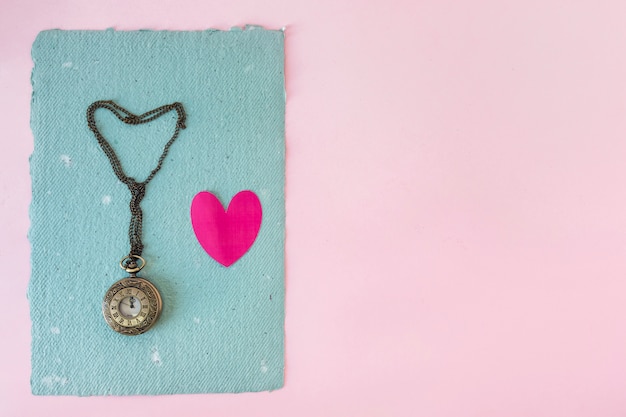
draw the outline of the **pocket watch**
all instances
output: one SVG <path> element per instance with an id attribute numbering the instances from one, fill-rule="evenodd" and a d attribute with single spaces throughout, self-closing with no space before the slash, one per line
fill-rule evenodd
<path id="1" fill-rule="evenodd" d="M 136 335 L 144 333 L 154 325 L 162 309 L 162 300 L 157 288 L 150 282 L 135 275 L 145 266 L 145 261 L 141 256 L 144 246 L 141 239 L 143 215 L 140 204 L 146 193 L 146 187 L 160 170 L 171 146 L 177 138 L 181 129 L 185 129 L 186 114 L 183 105 L 179 102 L 159 107 L 139 115 L 132 113 L 110 100 L 101 100 L 93 103 L 87 108 L 87 124 L 110 163 L 116 178 L 127 186 L 131 194 L 130 205 L 131 218 L 128 233 L 130 245 L 129 254 L 120 261 L 120 265 L 130 276 L 118 281 L 109 288 L 102 303 L 103 315 L 109 326 L 117 332 L 127 335 Z M 140 182 L 126 174 L 115 151 L 97 127 L 95 119 L 95 111 L 101 108 L 109 110 L 122 122 L 131 125 L 139 125 L 155 120 L 175 109 L 178 116 L 174 132 L 164 147 L 156 166 L 144 180 Z"/>
<path id="2" fill-rule="evenodd" d="M 123 258 L 119 265 L 131 275 L 122 279 L 113 284 L 106 293 L 102 305 L 102 309 L 105 320 L 112 329 L 119 333 L 126 335 L 139 335 L 150 329 L 156 322 L 162 310 L 162 299 L 157 289 L 151 282 L 135 275 L 145 266 L 145 261 L 142 257 L 135 255 L 130 255 Z M 142 262 L 138 266 L 137 261 Z"/>

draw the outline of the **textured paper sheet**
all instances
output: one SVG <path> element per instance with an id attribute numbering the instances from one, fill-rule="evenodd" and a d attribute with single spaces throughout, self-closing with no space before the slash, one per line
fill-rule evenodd
<path id="1" fill-rule="evenodd" d="M 33 73 L 32 128 L 36 144 L 31 160 L 33 195 L 31 210 L 32 275 L 29 288 L 32 323 L 32 392 L 41 395 L 122 395 L 262 391 L 280 388 L 283 384 L 284 260 L 284 56 L 282 31 L 248 28 L 225 31 L 178 32 L 48 31 L 40 33 L 33 46 Z M 156 327 L 141 336 L 123 336 L 112 331 L 102 318 L 101 303 L 108 286 L 128 275 L 117 264 L 128 251 L 129 191 L 116 177 L 86 123 L 85 109 L 95 100 L 112 100 L 136 114 L 179 100 L 187 110 L 187 127 L 172 147 L 162 169 L 149 185 L 142 205 L 146 267 L 140 274 L 159 287 L 165 307 Z M 197 241 L 189 219 L 192 197 L 204 190 L 214 193 L 225 206 L 240 190 L 253 190 L 263 205 L 263 219 L 257 240 L 245 255 L 227 269 L 211 258 Z M 175 112 L 143 126 L 126 126 L 105 110 L 98 110 L 96 116 L 100 130 L 119 154 L 127 173 L 142 181 L 153 167 L 175 124 Z"/>

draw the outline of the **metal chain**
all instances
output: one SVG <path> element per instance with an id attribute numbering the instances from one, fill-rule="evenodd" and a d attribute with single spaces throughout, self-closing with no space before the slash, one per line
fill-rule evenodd
<path id="1" fill-rule="evenodd" d="M 129 230 L 130 249 L 129 256 L 132 262 L 135 256 L 141 256 L 144 247 L 141 239 L 142 233 L 142 223 L 143 215 L 140 204 L 145 195 L 146 186 L 161 168 L 171 146 L 177 138 L 181 129 L 185 129 L 186 114 L 182 104 L 177 102 L 154 109 L 140 115 L 136 115 L 123 108 L 112 101 L 96 101 L 90 105 L 87 111 L 87 123 L 90 129 L 94 134 L 100 146 L 109 160 L 114 172 L 118 179 L 128 187 L 131 193 L 130 207 L 131 215 Z M 95 111 L 100 108 L 108 109 L 121 121 L 127 124 L 136 125 L 147 123 L 156 119 L 173 110 L 177 112 L 178 118 L 175 130 L 172 136 L 165 146 L 156 166 L 144 181 L 140 182 L 133 178 L 126 175 L 118 157 L 109 143 L 102 135 L 96 126 L 95 117 Z"/>

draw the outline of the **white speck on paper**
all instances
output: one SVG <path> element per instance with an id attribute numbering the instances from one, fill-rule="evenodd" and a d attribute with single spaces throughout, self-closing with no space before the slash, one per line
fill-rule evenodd
<path id="1" fill-rule="evenodd" d="M 60 328 L 58 327 L 51 327 L 50 330 L 52 334 L 60 334 Z"/>
<path id="2" fill-rule="evenodd" d="M 41 382 L 45 385 L 50 389 L 54 387 L 55 385 L 59 385 L 64 386 L 67 382 L 67 378 L 58 376 L 53 374 L 49 375 L 42 378 Z"/>
<path id="3" fill-rule="evenodd" d="M 248 65 L 244 68 L 244 72 L 247 73 L 253 70 L 254 69 L 254 65 L 250 64 Z"/>
<path id="4" fill-rule="evenodd" d="M 265 273 L 264 277 L 266 280 L 270 280 L 272 279 L 270 275 L 266 274 Z"/>
<path id="5" fill-rule="evenodd" d="M 64 62 L 62 65 L 63 68 L 71 68 L 73 65 L 73 63 L 69 61 L 68 62 Z"/>
<path id="6" fill-rule="evenodd" d="M 61 359 L 57 357 L 55 360 L 55 363 L 59 364 L 63 362 L 62 361 Z"/>
<path id="7" fill-rule="evenodd" d="M 107 205 L 109 205 L 111 202 L 111 197 L 112 196 L 106 195 L 102 197 L 102 204 Z"/>
<path id="8" fill-rule="evenodd" d="M 200 322 L 200 318 L 196 317 L 194 317 L 193 320 L 195 324 L 199 324 Z"/>
<path id="9" fill-rule="evenodd" d="M 157 348 L 156 347 L 151 349 L 151 359 L 153 363 L 157 366 L 161 366 L 162 364 L 161 358 Z"/>
<path id="10" fill-rule="evenodd" d="M 72 163 L 70 156 L 64 154 L 60 156 L 60 160 L 64 163 L 66 167 L 70 167 Z"/>
<path id="11" fill-rule="evenodd" d="M 266 360 L 262 360 L 260 369 L 261 373 L 267 373 L 268 369 L 266 362 Z"/>
<path id="12" fill-rule="evenodd" d="M 47 195 L 51 195 L 52 193 L 49 189 L 46 193 Z"/>
<path id="13" fill-rule="evenodd" d="M 74 296 L 71 296 L 71 294 L 68 298 L 70 301 L 74 300 Z"/>
<path id="14" fill-rule="evenodd" d="M 268 197 L 269 195 L 269 189 L 264 188 L 260 190 L 261 195 L 264 197 Z"/>

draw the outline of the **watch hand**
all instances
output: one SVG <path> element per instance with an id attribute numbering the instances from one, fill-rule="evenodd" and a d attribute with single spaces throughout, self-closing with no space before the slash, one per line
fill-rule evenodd
<path id="1" fill-rule="evenodd" d="M 134 308 L 134 304 L 135 300 L 132 296 L 129 301 L 130 301 L 130 307 L 131 309 Z"/>

